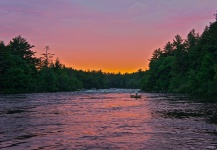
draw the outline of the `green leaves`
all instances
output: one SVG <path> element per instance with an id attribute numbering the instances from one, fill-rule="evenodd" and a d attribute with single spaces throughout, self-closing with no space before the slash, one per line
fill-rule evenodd
<path id="1" fill-rule="evenodd" d="M 213 95 L 217 94 L 217 22 L 213 22 L 215 23 L 211 23 L 210 27 L 206 27 L 204 31 L 200 37 L 193 28 L 187 36 L 187 38 L 185 41 L 180 35 L 176 35 L 172 43 L 168 42 L 164 47 L 163 52 L 159 49 L 155 50 L 149 64 L 149 69 L 142 80 L 142 89 L 148 91 L 159 91 L 168 92 L 183 93 L 202 94 Z"/>
<path id="2" fill-rule="evenodd" d="M 36 52 L 34 52 L 31 50 L 34 46 L 35 45 L 31 45 L 25 40 L 27 39 L 20 37 L 22 36 L 18 36 L 14 38 L 13 37 L 12 41 L 10 41 L 7 47 L 7 50 L 11 52 L 11 54 L 19 56 L 23 59 L 29 63 L 34 64 L 32 65 L 36 65 L 38 62 L 40 60 L 35 57 L 34 56 Z"/>
<path id="3" fill-rule="evenodd" d="M 29 44 L 26 39 L 21 37 L 22 36 L 17 36 L 11 40 L 9 44 L 7 45 L 0 41 L 0 93 L 12 93 L 45 92 L 70 91 L 73 91 L 84 88 L 139 88 L 140 79 L 143 75 L 144 71 L 138 69 L 138 72 L 130 74 L 125 74 L 103 73 L 101 70 L 97 71 L 83 71 L 65 67 L 66 66 L 61 63 L 59 58 L 56 58 L 55 62 L 50 61 L 51 54 L 46 51 L 43 58 L 37 58 L 33 55 L 36 53 L 31 50 L 34 46 Z"/>

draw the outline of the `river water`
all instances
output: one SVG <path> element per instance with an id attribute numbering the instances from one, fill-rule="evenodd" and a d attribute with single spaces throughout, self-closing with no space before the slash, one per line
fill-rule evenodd
<path id="1" fill-rule="evenodd" d="M 217 149 L 217 103 L 208 102 L 204 103 L 201 99 L 181 95 L 157 94 L 142 93 L 142 99 L 136 99 L 130 98 L 130 94 L 135 90 L 111 89 L 109 90 L 93 90 L 77 92 L 55 93 L 24 94 L 12 95 L 0 95 L 0 149 L 10 150 L 17 149 L 27 150 L 36 149 L 76 149 L 80 150 L 93 149 L 131 149 L 135 150 L 140 149 L 155 150 L 170 149 L 183 150 L 188 149 L 192 150 L 205 149 Z"/>

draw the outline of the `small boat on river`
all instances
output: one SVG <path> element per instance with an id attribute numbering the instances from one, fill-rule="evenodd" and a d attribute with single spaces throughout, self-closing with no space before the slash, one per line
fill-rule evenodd
<path id="1" fill-rule="evenodd" d="M 131 98 L 141 98 L 141 95 L 138 94 L 138 89 L 137 91 L 136 89 L 135 94 L 131 94 L 130 97 Z"/>
<path id="2" fill-rule="evenodd" d="M 141 98 L 141 95 L 136 95 L 132 94 L 131 93 L 130 98 Z"/>

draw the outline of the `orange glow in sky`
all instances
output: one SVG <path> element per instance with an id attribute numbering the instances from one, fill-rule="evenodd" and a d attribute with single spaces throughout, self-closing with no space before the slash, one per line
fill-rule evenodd
<path id="1" fill-rule="evenodd" d="M 3 40 L 6 44 L 14 37 L 20 35 L 25 38 L 30 44 L 35 45 L 34 51 L 38 53 L 37 57 L 42 53 L 45 46 L 50 46 L 51 52 L 57 57 L 68 67 L 85 70 L 89 69 L 102 70 L 106 72 L 134 72 L 140 69 L 144 70 L 148 69 L 148 63 L 153 51 L 158 48 L 162 48 L 167 41 L 172 41 L 175 35 L 179 34 L 185 39 L 190 30 L 194 28 L 198 32 L 202 33 L 206 25 L 215 20 L 213 15 L 216 11 L 217 1 L 211 0 L 184 0 L 180 1 L 158 0 L 67 0 L 30 0 L 32 1 L 24 0 L 15 1 L 11 0 L 0 0 L 0 7 L 1 22 L 0 31 L 0 40 Z"/>

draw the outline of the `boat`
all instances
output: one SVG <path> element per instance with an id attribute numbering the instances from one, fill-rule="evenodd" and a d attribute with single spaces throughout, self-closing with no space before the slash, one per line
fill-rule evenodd
<path id="1" fill-rule="evenodd" d="M 132 94 L 131 93 L 130 98 L 141 98 L 143 96 L 139 95 L 136 95 Z"/>

